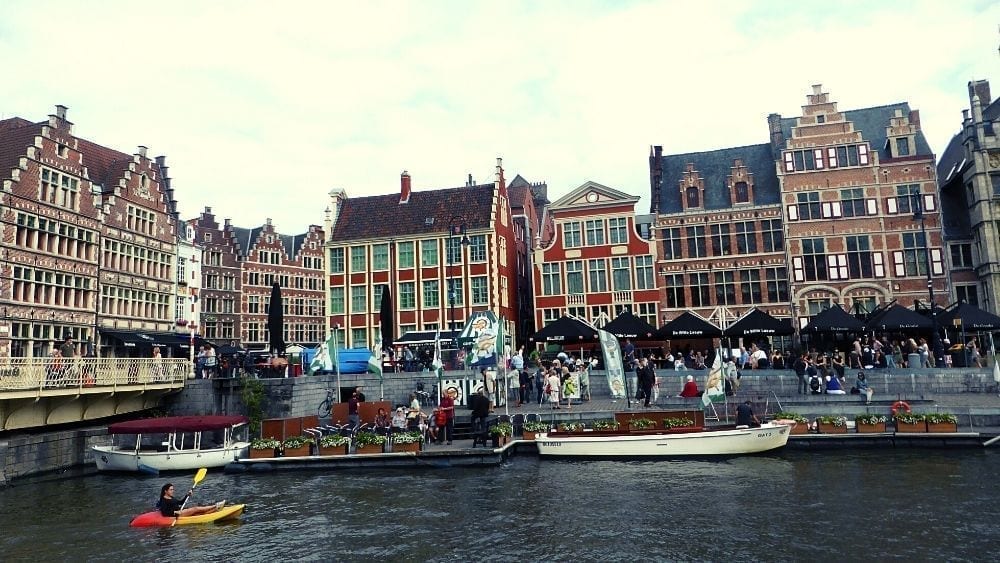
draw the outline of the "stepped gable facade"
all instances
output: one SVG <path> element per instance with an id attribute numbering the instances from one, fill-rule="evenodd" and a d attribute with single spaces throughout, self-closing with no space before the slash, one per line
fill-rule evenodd
<path id="1" fill-rule="evenodd" d="M 187 225 L 193 240 L 204 250 L 197 259 L 201 277 L 198 286 L 189 291 L 192 311 L 198 314 L 196 331 L 207 339 L 224 343 L 234 340 L 239 344 L 243 341 L 242 300 L 243 277 L 239 250 L 233 226 L 228 218 L 220 226 L 211 207 L 205 207 L 203 212 L 196 218 L 188 221 Z"/>

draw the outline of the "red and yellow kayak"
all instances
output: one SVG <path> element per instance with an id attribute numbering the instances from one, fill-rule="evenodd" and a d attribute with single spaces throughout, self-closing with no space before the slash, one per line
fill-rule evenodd
<path id="1" fill-rule="evenodd" d="M 239 518 L 242 514 L 246 505 L 244 504 L 237 504 L 235 505 L 228 505 L 217 511 L 201 515 L 175 518 L 163 516 L 159 511 L 153 511 L 145 513 L 135 517 L 130 523 L 130 527 L 148 527 L 201 524 L 234 519 Z"/>

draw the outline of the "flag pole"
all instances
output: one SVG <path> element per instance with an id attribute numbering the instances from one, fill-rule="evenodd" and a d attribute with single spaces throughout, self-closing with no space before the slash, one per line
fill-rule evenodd
<path id="1" fill-rule="evenodd" d="M 337 402 L 342 402 L 341 373 L 339 365 L 339 358 L 337 338 L 337 333 L 340 325 L 334 325 L 332 336 L 333 350 L 328 352 L 328 354 L 332 360 L 336 374 L 337 386 Z"/>

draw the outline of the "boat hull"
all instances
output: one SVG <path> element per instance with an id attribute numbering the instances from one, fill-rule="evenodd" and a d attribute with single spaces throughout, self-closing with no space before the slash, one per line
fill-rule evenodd
<path id="1" fill-rule="evenodd" d="M 175 518 L 163 516 L 159 511 L 148 512 L 135 517 L 130 523 L 130 527 L 162 527 L 178 525 L 187 525 L 202 524 L 235 519 L 241 516 L 245 508 L 246 504 L 239 504 L 225 507 L 217 511 L 203 515 Z"/>
<path id="2" fill-rule="evenodd" d="M 245 442 L 237 442 L 226 448 L 191 450 L 176 450 L 164 452 L 141 451 L 137 453 L 134 449 L 122 450 L 109 446 L 96 446 L 92 447 L 98 471 L 144 472 L 196 470 L 203 467 L 208 468 L 223 467 L 246 454 L 249 444 Z"/>
<path id="3" fill-rule="evenodd" d="M 535 442 L 540 456 L 626 458 L 704 456 L 731 456 L 758 453 L 774 450 L 786 445 L 790 432 L 789 427 L 784 425 L 766 424 L 758 428 L 729 429 L 682 433 L 596 435 L 588 436 L 586 432 L 568 435 L 548 434 L 536 436 Z"/>

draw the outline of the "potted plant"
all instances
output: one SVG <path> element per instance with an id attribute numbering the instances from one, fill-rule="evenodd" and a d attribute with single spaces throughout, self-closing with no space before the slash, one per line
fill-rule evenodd
<path id="1" fill-rule="evenodd" d="M 328 435 L 321 438 L 319 444 L 319 455 L 343 455 L 349 452 L 350 438 L 346 436 L 336 435 Z"/>
<path id="2" fill-rule="evenodd" d="M 541 422 L 532 421 L 530 422 L 525 422 L 523 426 L 523 440 L 534 440 L 537 433 L 546 433 L 550 428 L 549 424 Z"/>
<path id="3" fill-rule="evenodd" d="M 259 458 L 271 458 L 278 457 L 277 449 L 280 447 L 281 443 L 277 440 L 273 438 L 256 438 L 250 443 L 250 459 Z"/>
<path id="4" fill-rule="evenodd" d="M 952 433 L 957 432 L 957 417 L 950 413 L 929 413 L 924 415 L 924 418 L 928 433 Z"/>
<path id="5" fill-rule="evenodd" d="M 384 447 L 387 440 L 385 436 L 371 432 L 359 432 L 355 439 L 356 449 L 355 454 L 374 454 L 383 453 Z"/>
<path id="6" fill-rule="evenodd" d="M 869 414 L 862 414 L 855 417 L 856 429 L 858 433 L 884 433 L 886 430 L 887 417 L 882 415 L 867 413 Z"/>
<path id="7" fill-rule="evenodd" d="M 583 430 L 584 426 L 582 423 L 576 422 L 563 422 L 558 425 L 558 430 L 561 432 L 574 432 Z"/>
<path id="8" fill-rule="evenodd" d="M 501 447 L 510 442 L 511 437 L 513 434 L 513 427 L 511 423 L 503 422 L 490 427 L 489 432 L 492 438 L 493 447 Z"/>
<path id="9" fill-rule="evenodd" d="M 311 447 L 314 442 L 313 438 L 299 435 L 287 438 L 282 442 L 283 457 L 292 457 L 309 456 Z"/>
<path id="10" fill-rule="evenodd" d="M 612 419 L 599 419 L 601 420 L 596 420 L 592 423 L 592 427 L 594 430 L 605 431 L 613 431 L 618 430 L 619 424 L 616 420 Z"/>
<path id="11" fill-rule="evenodd" d="M 629 427 L 630 431 L 635 430 L 645 430 L 651 428 L 655 426 L 655 422 L 651 419 L 645 418 L 630 418 L 629 421 Z"/>
<path id="12" fill-rule="evenodd" d="M 775 414 L 773 418 L 775 422 L 786 424 L 791 427 L 790 434 L 797 435 L 807 434 L 809 430 L 808 419 L 801 414 L 789 411 L 783 411 Z"/>
<path id="13" fill-rule="evenodd" d="M 847 432 L 847 421 L 846 417 L 840 416 L 821 416 L 816 419 L 818 432 L 824 434 L 841 434 Z"/>
<path id="14" fill-rule="evenodd" d="M 665 418 L 661 421 L 665 429 L 679 428 L 684 427 L 693 427 L 695 423 L 692 419 L 686 418 Z"/>
<path id="15" fill-rule="evenodd" d="M 395 452 L 419 452 L 423 441 L 423 434 L 418 431 L 407 431 L 393 434 L 391 439 L 392 443 L 392 450 Z"/>
<path id="16" fill-rule="evenodd" d="M 923 415 L 909 412 L 898 412 L 894 415 L 896 432 L 915 433 L 926 433 L 927 427 Z"/>

